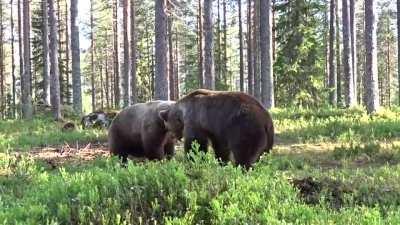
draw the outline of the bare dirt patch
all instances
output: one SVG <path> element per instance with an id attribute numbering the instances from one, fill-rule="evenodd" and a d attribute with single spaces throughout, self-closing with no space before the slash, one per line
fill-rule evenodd
<path id="1" fill-rule="evenodd" d="M 66 144 L 59 146 L 40 148 L 35 148 L 28 152 L 27 155 L 37 160 L 43 161 L 47 163 L 50 168 L 56 168 L 64 164 L 69 163 L 67 164 L 76 163 L 87 162 L 95 159 L 101 157 L 106 157 L 110 155 L 109 152 L 108 147 L 106 143 L 87 143 L 89 144 L 72 146 Z"/>

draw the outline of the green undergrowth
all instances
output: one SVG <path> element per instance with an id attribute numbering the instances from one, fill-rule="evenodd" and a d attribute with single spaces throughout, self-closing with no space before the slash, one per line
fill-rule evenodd
<path id="1" fill-rule="evenodd" d="M 16 121 L 0 122 L 0 135 L 14 138 L 6 143 L 0 138 L 1 145 L 6 151 L 0 154 L 0 224 L 167 224 L 171 225 L 202 224 L 228 225 L 237 224 L 400 224 L 400 172 L 399 109 L 382 111 L 370 117 L 359 108 L 349 110 L 335 109 L 307 110 L 303 109 L 277 109 L 272 112 L 278 134 L 276 144 L 271 154 L 264 155 L 249 172 L 230 164 L 222 166 L 211 153 L 206 154 L 198 152 L 198 145 L 193 145 L 194 151 L 188 158 L 179 149 L 174 159 L 155 162 L 139 160 L 129 161 L 125 167 L 115 157 L 100 157 L 88 162 L 65 162 L 51 165 L 47 159 L 35 159 L 26 152 L 14 154 L 17 150 L 49 144 L 60 144 L 70 141 L 104 140 L 106 132 L 94 130 L 79 130 L 69 133 L 62 133 L 59 124 L 47 119 L 37 119 L 30 122 Z M 32 135 L 30 141 L 20 137 Z"/>
<path id="2" fill-rule="evenodd" d="M 25 151 L 35 147 L 45 147 L 51 145 L 55 145 L 67 143 L 85 142 L 98 141 L 96 140 L 105 141 L 106 139 L 105 130 L 94 130 L 96 129 L 82 130 L 78 127 L 74 131 L 64 132 L 62 130 L 63 123 L 56 122 L 50 118 L 40 117 L 30 121 L 16 120 L 0 121 L 0 152 L 20 150 Z"/>

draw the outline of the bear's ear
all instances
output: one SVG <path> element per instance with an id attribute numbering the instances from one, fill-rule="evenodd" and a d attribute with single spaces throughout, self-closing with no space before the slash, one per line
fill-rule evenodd
<path id="1" fill-rule="evenodd" d="M 169 109 L 165 110 L 161 110 L 159 113 L 159 118 L 161 118 L 161 120 L 166 121 L 168 120 L 168 117 Z"/>

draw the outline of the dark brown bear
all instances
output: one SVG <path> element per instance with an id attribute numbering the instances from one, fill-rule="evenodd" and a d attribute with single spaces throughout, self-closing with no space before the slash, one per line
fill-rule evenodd
<path id="1" fill-rule="evenodd" d="M 208 140 L 211 140 L 216 156 L 223 162 L 229 161 L 231 152 L 236 163 L 248 169 L 257 160 L 264 151 L 269 152 L 273 146 L 274 134 L 274 129 L 272 120 L 270 115 L 258 101 L 249 95 L 239 92 L 230 92 L 212 91 L 201 89 L 193 92 L 184 97 L 168 109 L 160 112 L 160 117 L 163 119 L 168 130 L 172 131 L 178 138 L 184 137 L 185 141 L 184 145 L 185 151 L 190 151 L 192 142 L 195 140 L 200 144 L 200 150 L 207 151 Z"/>
<path id="2" fill-rule="evenodd" d="M 126 161 L 128 154 L 137 157 L 145 157 L 149 159 L 162 159 L 166 156 L 172 156 L 174 153 L 174 139 L 172 135 L 168 133 L 163 122 L 159 116 L 160 111 L 169 109 L 170 106 L 174 104 L 174 102 L 168 101 L 153 101 L 155 102 L 140 103 L 126 108 L 119 113 L 112 122 L 109 129 L 108 140 L 111 153 L 121 157 L 123 161 Z"/>

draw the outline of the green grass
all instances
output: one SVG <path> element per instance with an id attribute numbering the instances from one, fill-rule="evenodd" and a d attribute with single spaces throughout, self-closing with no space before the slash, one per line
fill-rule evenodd
<path id="1" fill-rule="evenodd" d="M 14 155 L 13 151 L 19 151 L 46 144 L 55 145 L 78 140 L 84 142 L 105 138 L 105 132 L 77 130 L 71 133 L 62 133 L 58 124 L 42 118 L 31 122 L 21 121 L 0 122 L 0 135 L 12 137 L 7 143 L 0 139 L 2 148 L 9 151 L 0 154 L 0 224 L 219 224 L 400 224 L 400 132 L 399 110 L 385 111 L 371 117 L 359 109 L 344 110 L 338 109 L 306 110 L 276 109 L 273 114 L 278 133 L 278 142 L 271 154 L 264 156 L 248 173 L 231 165 L 221 166 L 211 154 L 193 154 L 189 161 L 180 150 L 174 159 L 158 162 L 130 161 L 127 167 L 121 167 L 117 159 L 110 157 L 98 158 L 89 162 L 73 163 L 65 162 L 54 168 L 45 161 L 22 154 Z M 32 134 L 30 139 L 20 138 Z"/>
<path id="2" fill-rule="evenodd" d="M 86 142 L 101 140 L 106 140 L 106 135 L 104 130 L 82 130 L 78 127 L 75 131 L 69 132 L 63 132 L 62 129 L 63 124 L 54 122 L 51 118 L 38 118 L 31 121 L 16 120 L 0 121 L 0 152 L 4 152 L 7 150 L 28 150 L 34 147 L 42 147 L 67 143 Z"/>

